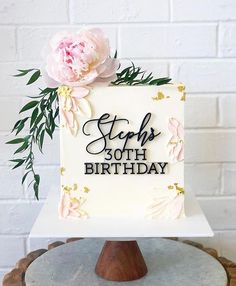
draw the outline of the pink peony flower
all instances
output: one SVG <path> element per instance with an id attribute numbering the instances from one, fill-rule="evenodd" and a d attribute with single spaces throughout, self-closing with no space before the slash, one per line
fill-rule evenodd
<path id="1" fill-rule="evenodd" d="M 182 161 L 184 158 L 184 140 L 183 142 L 184 136 L 184 130 L 182 125 L 178 120 L 174 118 L 170 118 L 169 121 L 168 128 L 172 135 L 171 139 L 170 139 L 168 144 L 169 150 L 169 154 L 173 161 Z"/>
<path id="2" fill-rule="evenodd" d="M 46 82 L 49 87 L 57 87 L 61 85 L 75 86 L 79 86 L 81 87 L 89 85 L 95 82 L 102 82 L 109 83 L 116 78 L 116 71 L 118 68 L 119 64 L 118 60 L 110 57 L 110 49 L 108 40 L 100 29 L 96 28 L 91 29 L 83 29 L 76 33 L 63 32 L 56 35 L 51 39 L 49 47 L 49 53 L 46 57 L 46 68 L 41 72 Z"/>

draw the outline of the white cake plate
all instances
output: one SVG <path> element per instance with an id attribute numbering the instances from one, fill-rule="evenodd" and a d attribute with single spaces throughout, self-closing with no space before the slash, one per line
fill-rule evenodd
<path id="1" fill-rule="evenodd" d="M 74 220 L 68 219 L 59 219 L 58 214 L 57 207 L 59 199 L 59 193 L 50 192 L 47 200 L 34 224 L 29 237 L 48 237 L 52 238 L 75 237 L 85 237 L 90 238 L 94 237 L 113 238 L 120 238 L 125 239 L 129 238 L 154 237 L 210 237 L 214 235 L 194 195 L 190 193 L 186 193 L 186 218 L 169 221 L 162 221 L 147 219 L 134 219 L 94 218 Z"/>

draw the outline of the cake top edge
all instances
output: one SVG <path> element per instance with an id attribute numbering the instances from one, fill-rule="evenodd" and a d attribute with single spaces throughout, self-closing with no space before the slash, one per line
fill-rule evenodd
<path id="1" fill-rule="evenodd" d="M 159 85 L 147 85 L 149 84 L 143 85 L 130 85 L 124 84 L 114 85 L 110 85 L 104 86 L 106 85 L 100 85 L 92 86 L 92 88 L 148 88 L 146 87 L 151 88 L 159 89 L 170 88 L 177 88 L 181 86 L 182 87 L 185 89 L 185 84 L 181 82 L 174 82 L 176 83 L 171 83 Z"/>

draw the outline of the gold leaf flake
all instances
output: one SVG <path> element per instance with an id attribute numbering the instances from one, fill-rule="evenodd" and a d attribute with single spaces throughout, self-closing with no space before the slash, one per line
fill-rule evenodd
<path id="1" fill-rule="evenodd" d="M 185 85 L 181 84 L 179 86 L 178 84 L 178 88 L 177 86 L 179 92 L 181 92 L 185 91 Z"/>
<path id="2" fill-rule="evenodd" d="M 63 176 L 65 172 L 66 169 L 63 167 L 61 167 L 60 170 L 61 175 Z"/>
<path id="3" fill-rule="evenodd" d="M 172 190 L 174 187 L 171 185 L 169 185 L 168 188 L 170 190 Z"/>
<path id="4" fill-rule="evenodd" d="M 153 100 L 158 100 L 156 101 L 161 100 L 166 98 L 164 94 L 160 91 L 158 91 L 156 95 L 153 97 L 152 96 Z"/>
<path id="5" fill-rule="evenodd" d="M 180 100 L 182 101 L 186 101 L 186 93 L 184 91 L 183 94 Z"/>
<path id="6" fill-rule="evenodd" d="M 184 194 L 185 193 L 184 188 L 178 186 L 178 183 L 174 183 L 176 190 L 178 194 Z"/>
<path id="7" fill-rule="evenodd" d="M 71 189 L 71 187 L 67 186 L 63 186 L 63 192 L 68 193 L 70 193 Z"/>
<path id="8" fill-rule="evenodd" d="M 79 199 L 78 199 L 74 197 L 69 199 L 72 201 L 70 202 L 75 203 L 79 203 Z"/>
<path id="9" fill-rule="evenodd" d="M 83 189 L 84 194 L 85 193 L 88 193 L 90 191 L 88 187 L 85 186 Z"/>
<path id="10" fill-rule="evenodd" d="M 78 189 L 78 184 L 76 183 L 74 183 L 73 188 L 74 191 Z"/>

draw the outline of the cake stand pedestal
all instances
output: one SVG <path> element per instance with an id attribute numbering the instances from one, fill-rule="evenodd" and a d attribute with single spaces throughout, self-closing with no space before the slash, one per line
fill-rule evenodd
<path id="1" fill-rule="evenodd" d="M 226 286 L 228 282 L 226 272 L 220 263 L 211 256 L 199 249 L 183 243 L 166 239 L 148 238 L 137 240 L 147 265 L 148 269 L 148 274 L 137 280 L 128 282 L 118 282 L 108 281 L 101 278 L 94 271 L 98 257 L 103 247 L 104 243 L 104 239 L 85 239 L 65 244 L 57 247 L 47 252 L 31 263 L 26 272 L 25 281 L 27 286 L 79 286 L 128 286 L 168 286 L 172 285 L 179 286 Z"/>
<path id="2" fill-rule="evenodd" d="M 96 274 L 103 278 L 107 280 L 114 281 L 131 281 L 139 279 L 146 275 L 148 270 L 145 261 L 138 245 L 137 241 L 106 241 L 104 245 L 101 253 L 98 259 L 95 269 Z"/>

